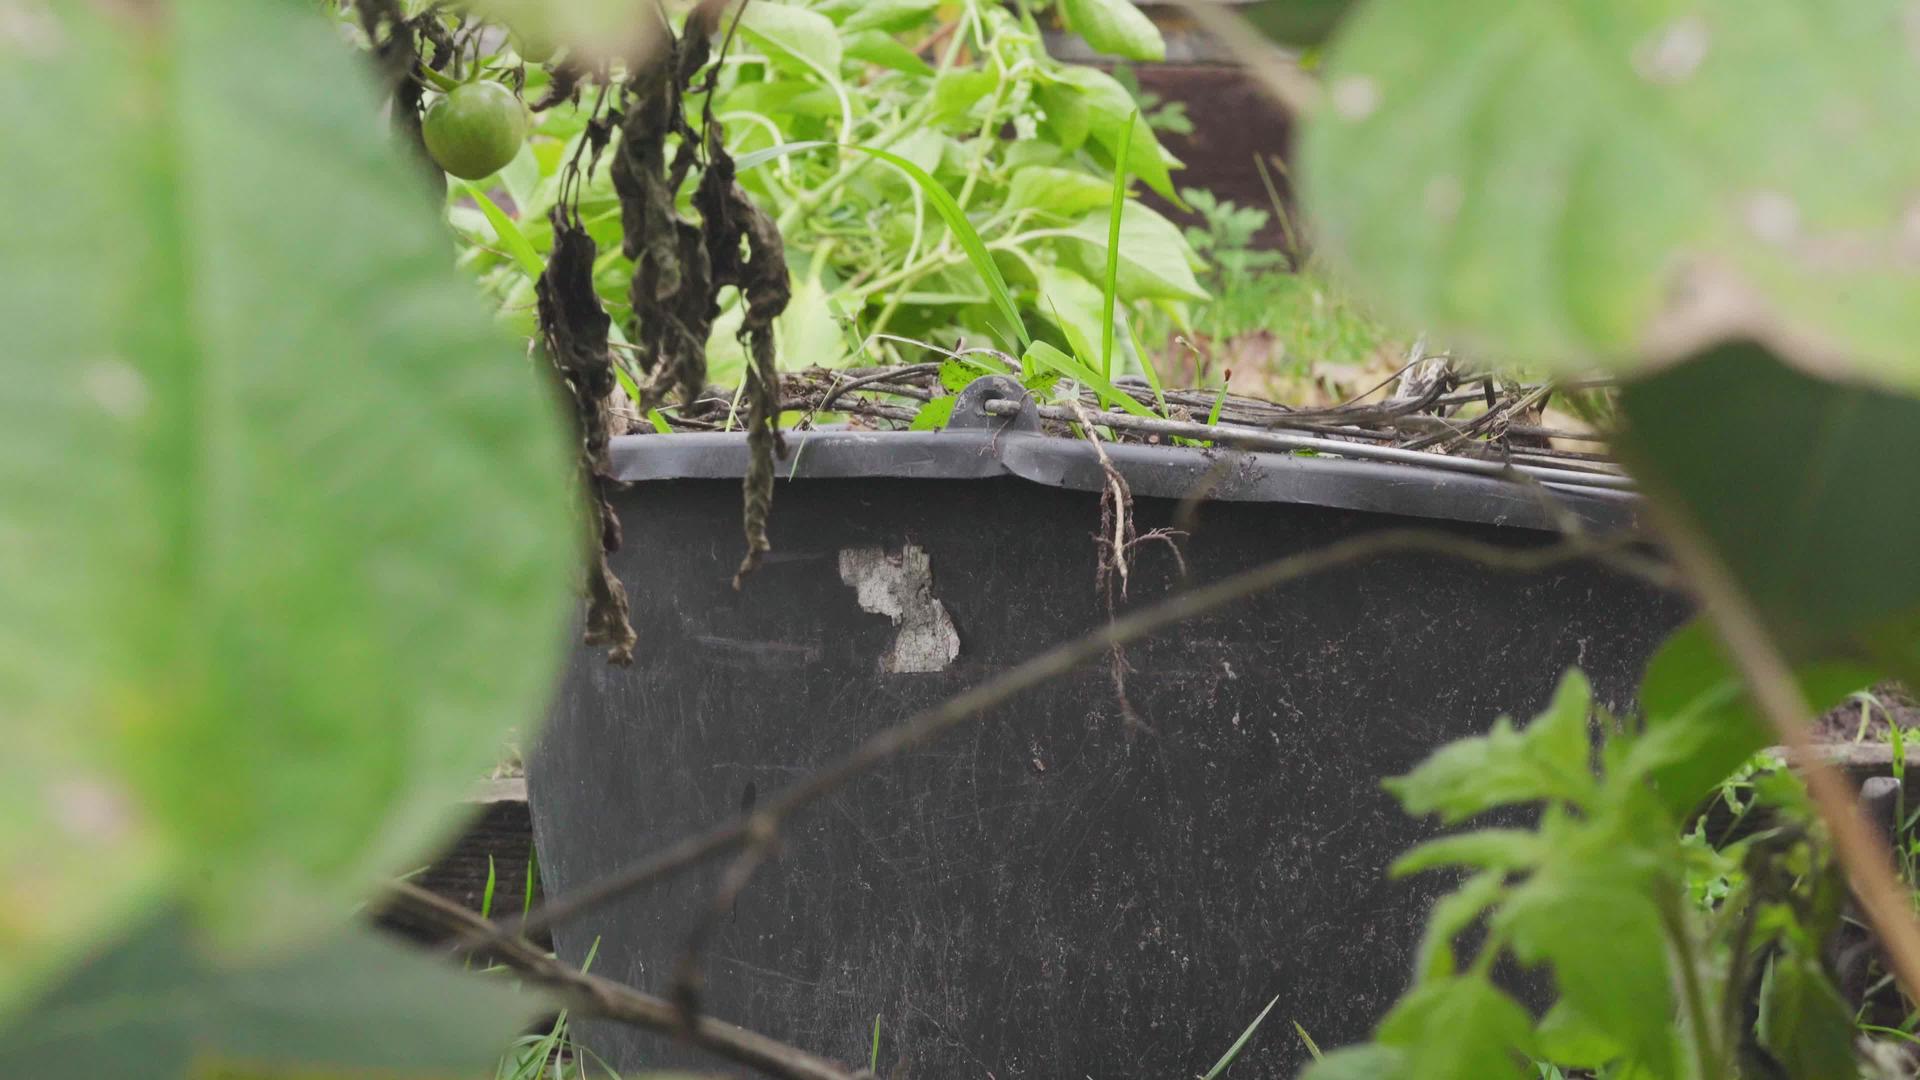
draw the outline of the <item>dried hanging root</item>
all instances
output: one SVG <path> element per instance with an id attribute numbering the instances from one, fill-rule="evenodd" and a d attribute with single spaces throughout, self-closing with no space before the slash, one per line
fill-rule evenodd
<path id="1" fill-rule="evenodd" d="M 589 503 L 591 530 L 586 588 L 588 602 L 584 640 L 588 645 L 607 645 L 609 663 L 630 665 L 637 638 L 630 621 L 627 593 L 607 560 L 622 544 L 621 526 L 609 498 L 622 485 L 610 475 L 609 449 L 612 421 L 611 398 L 618 386 L 608 343 L 611 324 L 592 285 L 597 245 L 566 206 L 556 206 L 551 215 L 554 234 L 552 253 L 536 287 L 539 320 L 547 355 L 573 402 L 580 445 L 579 469 Z"/>

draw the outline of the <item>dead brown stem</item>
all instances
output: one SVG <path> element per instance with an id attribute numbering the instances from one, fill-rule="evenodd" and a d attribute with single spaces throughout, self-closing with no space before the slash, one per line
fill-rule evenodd
<path id="1" fill-rule="evenodd" d="M 387 887 L 393 902 L 418 918 L 455 936 L 461 951 L 491 957 L 520 973 L 527 981 L 551 990 L 570 1010 L 689 1040 L 714 1055 L 782 1080 L 855 1080 L 858 1075 L 815 1055 L 729 1023 L 703 1017 L 686 1024 L 681 1011 L 671 1002 L 599 976 L 588 974 L 551 957 L 523 938 L 502 933 L 479 914 L 410 883 L 392 882 Z"/>

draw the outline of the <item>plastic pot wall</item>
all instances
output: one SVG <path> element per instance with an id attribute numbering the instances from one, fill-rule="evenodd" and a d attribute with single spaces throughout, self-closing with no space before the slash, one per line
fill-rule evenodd
<path id="1" fill-rule="evenodd" d="M 877 1013 L 883 1077 L 1179 1077 L 1202 1073 L 1272 997 L 1279 1002 L 1232 1074 L 1241 1079 L 1292 1077 L 1305 1058 L 1293 1021 L 1326 1047 L 1363 1038 L 1405 985 L 1426 909 L 1452 882 L 1442 874 L 1388 882 L 1385 867 L 1437 827 L 1405 817 L 1379 786 L 1449 739 L 1484 731 L 1498 714 L 1532 715 L 1569 664 L 1587 669 L 1603 699 L 1624 707 L 1652 649 L 1687 614 L 1682 601 L 1588 564 L 1518 577 L 1443 558 L 1402 556 L 1353 565 L 1276 589 L 1127 649 L 1126 693 L 1140 722 L 1125 720 L 1108 664 L 1095 664 L 1025 695 L 841 790 L 790 824 L 782 847 L 727 915 L 705 961 L 705 1011 L 845 1062 L 866 1063 Z M 577 655 L 528 773 L 544 887 L 556 897 L 684 835 L 730 817 L 891 724 L 1102 622 L 1108 606 L 1096 587 L 1097 467 L 1087 446 L 974 416 L 963 405 L 953 431 L 925 434 L 820 433 L 796 442 L 775 498 L 772 556 L 741 593 L 729 585 L 742 546 L 737 480 L 746 452 L 735 436 L 639 436 L 620 442 L 626 546 L 614 564 L 630 592 L 640 643 L 632 669 L 610 668 L 594 650 Z M 1370 530 L 1416 525 L 1517 547 L 1551 542 L 1537 494 L 1496 480 L 1329 459 L 1116 447 L 1137 494 L 1140 530 L 1173 526 L 1183 493 L 1210 486 L 1181 545 L 1187 577 L 1163 543 L 1138 549 L 1128 604 Z M 593 971 L 661 993 L 723 863 L 559 926 L 558 952 L 577 964 L 598 941 Z M 586 1044 L 623 1070 L 712 1060 L 632 1030 L 584 1024 Z M 1631 505 L 1574 497 L 1565 503 L 1596 529 L 1626 524 Z"/>

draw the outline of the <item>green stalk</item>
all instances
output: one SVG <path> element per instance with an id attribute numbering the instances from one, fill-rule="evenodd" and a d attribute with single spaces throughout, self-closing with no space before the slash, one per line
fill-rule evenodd
<path id="1" fill-rule="evenodd" d="M 1110 380 L 1112 375 L 1112 359 L 1114 347 L 1114 320 L 1117 297 L 1118 249 L 1128 177 L 1127 153 L 1116 154 L 1109 211 L 1108 242 L 1103 282 L 1103 318 L 1101 352 L 1101 373 Z M 1139 116 L 1137 108 L 1129 115 L 1120 145 L 1130 148 L 1132 135 Z"/>

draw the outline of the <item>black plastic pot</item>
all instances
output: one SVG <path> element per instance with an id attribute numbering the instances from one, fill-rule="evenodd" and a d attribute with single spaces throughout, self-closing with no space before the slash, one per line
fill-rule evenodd
<path id="1" fill-rule="evenodd" d="M 1190 1077 L 1204 1071 L 1272 997 L 1279 1001 L 1232 1077 L 1290 1077 L 1305 1056 L 1292 1022 L 1327 1046 L 1362 1038 L 1405 984 L 1426 906 L 1449 885 L 1438 876 L 1389 883 L 1384 868 L 1435 827 L 1406 818 L 1378 785 L 1446 741 L 1542 706 L 1565 666 L 1583 665 L 1604 699 L 1623 706 L 1654 646 L 1686 615 L 1683 602 L 1591 564 L 1518 577 L 1439 557 L 1392 556 L 1303 579 L 1128 649 L 1127 693 L 1144 726 L 1124 722 L 1107 664 L 1091 664 L 852 784 L 791 823 L 777 861 L 763 869 L 726 919 L 707 959 L 706 1011 L 834 1058 L 865 1064 L 877 1013 L 884 1077 Z M 988 417 L 982 403 L 1006 390 L 983 380 L 963 395 L 952 430 L 929 434 L 830 432 L 795 437 L 774 504 L 772 556 L 741 593 L 729 586 L 741 548 L 738 478 L 747 456 L 739 436 L 634 436 L 616 444 L 627 545 L 614 564 L 632 595 L 639 663 L 624 671 L 582 651 L 528 772 L 544 885 L 556 897 L 672 840 L 730 817 L 882 729 L 1108 617 L 1095 581 L 1101 469 L 1088 444 L 1037 433 L 1032 416 Z M 1130 582 L 1131 604 L 1358 533 L 1413 524 L 1518 547 L 1551 542 L 1539 488 L 1416 466 L 1183 448 L 1110 447 L 1135 492 L 1140 530 L 1173 525 L 1184 497 L 1206 487 L 1183 543 L 1185 580 L 1165 544 L 1143 545 Z M 578 963 L 597 940 L 593 971 L 664 992 L 688 926 L 707 902 L 719 865 L 557 928 L 560 954 Z M 586 1026 L 587 1045 L 624 1069 L 703 1060 L 631 1030 Z M 1596 530 L 1627 524 L 1633 504 L 1609 493 L 1567 491 L 1562 504 Z"/>

